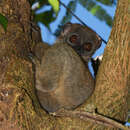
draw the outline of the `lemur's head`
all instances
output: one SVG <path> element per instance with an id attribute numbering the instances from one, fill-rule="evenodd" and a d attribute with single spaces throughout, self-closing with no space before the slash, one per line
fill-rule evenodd
<path id="1" fill-rule="evenodd" d="M 94 53 L 101 45 L 101 41 L 102 42 L 100 37 L 91 29 L 89 27 L 78 24 L 67 23 L 63 26 L 60 36 L 58 37 L 58 41 L 66 43 L 72 47 L 85 61 L 88 61 L 90 58 Z"/>

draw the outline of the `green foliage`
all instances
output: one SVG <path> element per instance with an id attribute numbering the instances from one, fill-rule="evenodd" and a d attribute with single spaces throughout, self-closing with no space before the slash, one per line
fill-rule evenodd
<path id="1" fill-rule="evenodd" d="M 109 16 L 105 10 L 101 8 L 98 10 L 97 11 L 95 15 L 95 16 L 101 20 L 105 21 L 107 24 L 107 25 L 112 26 L 112 20 L 111 16 Z"/>
<path id="2" fill-rule="evenodd" d="M 129 124 L 130 122 L 130 117 L 128 120 Z"/>
<path id="3" fill-rule="evenodd" d="M 61 22 L 62 25 L 66 23 L 71 21 L 73 15 L 67 10 L 66 9 L 66 13 Z M 70 1 L 68 5 L 67 6 L 70 10 L 71 8 L 71 11 L 75 12 L 76 7 L 77 3 L 77 0 L 73 1 Z"/>
<path id="4" fill-rule="evenodd" d="M 79 0 L 79 3 L 85 8 L 89 11 L 95 16 L 99 19 L 106 22 L 107 25 L 112 26 L 112 18 L 101 6 L 97 4 L 98 3 L 92 0 Z M 102 3 L 110 5 L 113 4 L 108 0 L 96 0 L 99 1 Z"/>
<path id="5" fill-rule="evenodd" d="M 0 23 L 6 32 L 6 30 L 8 22 L 7 18 L 1 14 L 0 15 Z"/>
<path id="6" fill-rule="evenodd" d="M 37 3 L 38 1 L 40 6 L 37 8 L 37 10 L 41 8 L 46 5 L 50 5 L 52 7 L 51 10 L 42 12 L 39 14 L 34 13 L 34 20 L 36 23 L 39 22 L 43 23 L 46 27 L 50 30 L 49 24 L 55 20 L 58 14 L 59 10 L 59 1 L 57 0 L 38 0 Z"/>
<path id="7" fill-rule="evenodd" d="M 55 13 L 58 14 L 59 8 L 59 1 L 57 0 L 48 0 L 49 3 L 52 7 Z"/>
<path id="8" fill-rule="evenodd" d="M 46 12 L 35 15 L 34 18 L 35 22 L 40 22 L 47 26 L 49 29 L 49 24 L 57 18 L 52 14 L 54 13 L 52 9 L 51 11 L 46 11 Z"/>
<path id="9" fill-rule="evenodd" d="M 109 6 L 107 5 L 111 6 L 113 4 L 113 0 L 95 0 L 103 4 Z"/>
<path id="10" fill-rule="evenodd" d="M 91 9 L 90 11 L 94 16 L 96 13 L 100 8 L 101 7 L 97 5 Z"/>
<path id="11" fill-rule="evenodd" d="M 112 17 L 99 5 L 103 4 L 107 6 L 112 6 L 113 4 L 113 0 L 70 0 L 67 6 L 74 14 L 75 12 L 75 10 L 78 3 L 81 5 L 93 15 L 97 17 L 100 20 L 105 21 L 107 25 L 112 26 Z M 34 14 L 34 20 L 35 22 L 39 22 L 43 23 L 47 28 L 48 26 L 48 29 L 50 29 L 49 27 L 50 23 L 54 21 L 57 17 L 59 10 L 59 0 L 28 0 L 34 3 L 35 2 L 39 2 L 40 6 L 37 9 L 44 7 L 46 5 L 47 5 L 51 6 L 51 9 L 47 11 L 45 11 L 39 14 Z M 66 8 L 66 13 L 64 17 L 62 18 L 60 26 L 61 25 L 62 25 L 66 23 L 67 22 L 71 21 L 71 20 L 73 16 Z M 58 30 L 57 30 L 56 34 L 58 34 L 57 31 L 58 33 L 60 29 Z"/>
<path id="12" fill-rule="evenodd" d="M 38 0 L 38 1 L 40 4 L 42 6 L 46 4 L 48 4 L 48 0 Z"/>

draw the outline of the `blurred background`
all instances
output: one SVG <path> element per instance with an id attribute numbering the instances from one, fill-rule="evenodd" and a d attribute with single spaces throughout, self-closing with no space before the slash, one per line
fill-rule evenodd
<path id="1" fill-rule="evenodd" d="M 45 42 L 46 42 L 51 45 L 53 45 L 55 42 L 56 38 L 60 32 L 61 26 L 68 22 L 76 23 L 80 23 L 67 9 L 68 8 L 77 16 L 88 26 L 92 29 L 99 35 L 107 42 L 108 41 L 112 26 L 112 24 L 116 8 L 117 0 L 60 0 L 61 3 L 58 2 L 58 0 L 36 0 L 32 5 L 32 9 L 34 13 L 34 19 L 41 29 L 42 40 Z M 93 58 L 102 54 L 103 54 L 106 44 L 103 42 L 102 41 L 102 45 L 96 52 L 93 56 Z M 90 64 L 89 62 L 89 66 L 92 73 L 93 75 L 93 72 Z M 64 4 L 68 7 L 66 8 L 62 5 Z"/>

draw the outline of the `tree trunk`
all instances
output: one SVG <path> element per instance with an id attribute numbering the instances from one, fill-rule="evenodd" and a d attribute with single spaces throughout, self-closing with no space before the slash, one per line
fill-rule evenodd
<path id="1" fill-rule="evenodd" d="M 42 127 L 45 121 L 49 122 L 51 118 L 47 120 L 49 118 L 44 111 L 40 108 L 39 104 L 35 95 L 34 84 L 34 74 L 32 70 L 32 63 L 27 59 L 32 44 L 31 33 L 30 18 L 31 18 L 29 1 L 25 0 L 4 0 L 0 1 L 0 13 L 4 15 L 8 18 L 8 22 L 9 22 L 6 33 L 0 25 L 0 129 L 5 130 L 11 130 L 28 129 L 35 129 Z M 44 127 L 46 126 L 45 124 Z"/>
<path id="2" fill-rule="evenodd" d="M 79 118 L 69 117 L 55 117 L 48 114 L 41 108 L 36 97 L 34 85 L 35 85 L 34 78 L 33 66 L 28 57 L 29 52 L 33 42 L 31 28 L 31 19 L 30 6 L 28 0 L 2 0 L 0 3 L 0 13 L 6 16 L 8 19 L 9 24 L 6 33 L 0 25 L 0 128 L 3 130 L 17 130 L 21 129 L 30 130 L 48 130 L 52 129 L 57 130 L 78 130 L 105 129 L 113 129 L 110 127 L 105 127 L 101 125 L 95 124 L 90 121 L 85 121 Z M 130 79 L 130 70 L 129 61 L 130 57 L 129 52 L 130 31 L 130 27 L 129 20 L 130 14 L 128 8 L 129 4 L 130 4 L 129 0 L 119 0 L 117 7 L 114 23 L 107 47 L 104 54 L 103 60 L 98 73 L 96 81 L 96 87 L 94 93 L 91 98 L 78 108 L 75 110 L 81 110 L 85 111 L 89 109 L 95 109 L 96 107 L 98 113 L 102 114 L 117 120 L 125 121 L 127 109 L 128 109 L 127 101 L 128 97 L 128 86 Z"/>
<path id="3" fill-rule="evenodd" d="M 109 40 L 109 41 L 105 50 L 102 63 L 99 69 L 98 75 L 96 81 L 96 88 L 91 101 L 94 102 L 98 112 L 102 114 L 117 120 L 120 121 L 124 121 L 125 123 L 126 115 L 129 109 L 130 111 L 130 92 L 128 95 L 128 90 L 130 90 L 130 39 L 130 12 L 129 8 L 130 4 L 130 1 L 126 0 L 125 1 L 121 0 L 118 0 L 117 8 L 111 33 Z"/>

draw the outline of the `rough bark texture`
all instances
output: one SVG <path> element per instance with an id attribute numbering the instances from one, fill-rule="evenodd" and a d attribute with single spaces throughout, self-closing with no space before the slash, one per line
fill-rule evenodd
<path id="1" fill-rule="evenodd" d="M 126 117 L 126 114 L 128 110 L 128 104 L 126 103 L 130 102 L 130 96 L 128 100 L 128 86 L 130 90 L 130 40 L 130 11 L 128 7 L 130 6 L 130 1 L 126 0 L 125 1 L 121 0 L 119 0 L 118 3 L 116 12 L 113 26 L 107 47 L 106 47 L 102 63 L 99 69 L 98 75 L 96 81 L 96 88 L 92 98 L 91 102 L 95 101 L 95 108 L 96 106 L 98 112 L 102 114 L 117 120 L 124 121 L 125 121 Z M 96 127 L 96 129 L 106 129 L 104 128 Z"/>
<path id="2" fill-rule="evenodd" d="M 100 125 L 96 125 L 93 123 L 84 121 L 78 118 L 62 117 L 54 117 L 49 115 L 42 110 L 39 104 L 35 95 L 34 82 L 34 75 L 32 69 L 33 67 L 31 62 L 27 58 L 29 50 L 32 40 L 31 41 L 30 12 L 30 6 L 27 0 L 2 0 L 0 3 L 0 13 L 4 15 L 8 18 L 9 22 L 6 34 L 0 25 L 0 130 L 17 130 L 21 129 L 30 130 L 86 130 L 97 129 L 101 130 L 108 129 L 113 129 L 108 127 L 104 127 Z M 128 11 L 128 7 L 130 3 L 129 0 L 119 0 L 118 3 L 114 24 L 108 44 L 104 54 L 103 61 L 100 67 L 97 78 L 96 87 L 95 91 L 91 98 L 84 104 L 76 110 L 91 110 L 97 108 L 97 111 L 102 114 L 113 118 L 119 120 L 124 121 L 126 117 L 127 107 L 126 100 L 128 96 L 128 85 L 130 68 L 129 63 L 130 56 L 128 52 L 129 47 L 130 35 L 130 26 L 129 22 L 130 12 L 130 8 Z"/>
<path id="3" fill-rule="evenodd" d="M 3 0 L 1 1 L 0 2 L 0 13 L 4 15 L 8 18 L 9 23 L 7 28 L 7 32 L 4 32 L 3 28 L 0 25 L 0 129 L 5 130 L 33 129 L 35 130 L 43 127 L 52 127 L 52 125 L 46 126 L 47 122 L 50 122 L 51 118 L 51 116 L 49 119 L 49 116 L 45 117 L 46 114 L 42 111 L 41 110 L 36 98 L 34 88 L 34 77 L 32 69 L 32 64 L 28 59 L 28 54 L 31 47 L 31 38 L 30 15 L 30 6 L 27 0 Z M 41 114 L 44 118 L 44 121 L 41 117 Z M 44 126 L 44 122 L 45 120 L 46 124 Z M 36 123 L 37 125 L 34 124 Z"/>
<path id="4" fill-rule="evenodd" d="M 122 1 L 124 0 L 119 0 L 117 7 L 114 24 L 112 30 L 107 47 L 104 54 L 103 61 L 100 68 L 96 84 L 95 97 L 97 97 L 96 104 L 98 111 L 99 112 L 111 117 L 114 117 L 115 119 L 124 121 L 126 117 L 126 113 L 128 108 L 126 100 L 128 96 L 128 83 L 130 80 L 130 43 L 130 16 L 130 12 L 128 12 L 128 6 L 130 3 L 128 0 Z"/>

